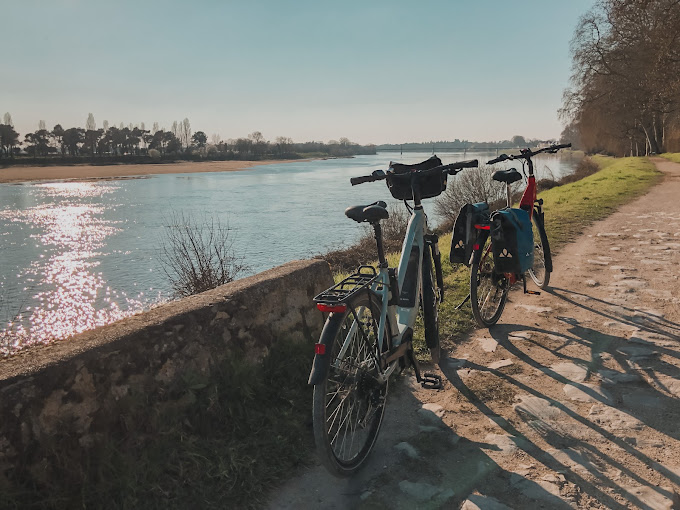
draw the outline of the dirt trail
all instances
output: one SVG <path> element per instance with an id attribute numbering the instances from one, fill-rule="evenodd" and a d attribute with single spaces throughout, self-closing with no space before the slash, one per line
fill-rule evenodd
<path id="1" fill-rule="evenodd" d="M 474 330 L 441 365 L 446 387 L 441 391 L 421 390 L 410 376 L 400 378 L 393 387 L 381 434 L 367 466 L 354 478 L 341 481 L 327 474 L 321 466 L 311 467 L 276 492 L 268 508 L 450 508 L 479 509 L 576 508 L 680 509 L 680 342 L 680 165 L 659 159 L 654 162 L 668 176 L 643 197 L 585 231 L 578 241 L 564 248 L 556 259 L 550 292 L 535 297 L 514 290 L 499 324 L 490 330 Z"/>

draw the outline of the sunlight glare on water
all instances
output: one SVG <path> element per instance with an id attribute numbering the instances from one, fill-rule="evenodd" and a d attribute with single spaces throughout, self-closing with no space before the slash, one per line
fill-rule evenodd
<path id="1" fill-rule="evenodd" d="M 5 351 L 62 338 L 111 322 L 139 310 L 141 305 L 123 295 L 113 293 L 97 270 L 106 239 L 120 230 L 115 221 L 104 219 L 105 209 L 102 205 L 87 204 L 87 199 L 113 192 L 115 187 L 102 187 L 86 182 L 41 183 L 35 186 L 48 202 L 17 211 L 0 211 L 0 218 L 21 225 L 30 225 L 33 231 L 23 244 L 32 244 L 39 255 L 23 272 L 17 275 L 17 282 L 23 282 L 23 301 L 27 304 L 18 303 L 17 309 L 4 311 L 12 314 L 11 321 L 0 334 L 0 338 L 12 336 L 11 345 L 3 345 Z M 8 307 L 12 302 L 12 298 L 18 289 L 4 289 Z M 125 301 L 125 311 L 120 308 L 119 301 Z"/>

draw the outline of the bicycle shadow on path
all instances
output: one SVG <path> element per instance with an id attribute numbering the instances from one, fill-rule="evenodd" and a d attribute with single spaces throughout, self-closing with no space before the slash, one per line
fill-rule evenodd
<path id="1" fill-rule="evenodd" d="M 266 508 L 273 509 L 313 508 L 328 509 L 424 509 L 457 508 L 467 499 L 483 508 L 530 508 L 538 502 L 550 508 L 561 509 L 572 508 L 565 500 L 555 493 L 554 485 L 543 481 L 534 481 L 524 476 L 520 470 L 510 471 L 503 468 L 490 456 L 489 452 L 517 451 L 518 445 L 473 440 L 456 434 L 452 427 L 452 413 L 440 408 L 424 405 L 415 395 L 422 390 L 410 373 L 397 379 L 392 389 L 381 432 L 374 449 L 364 467 L 353 477 L 346 479 L 334 478 L 320 464 L 306 470 L 301 477 L 292 480 L 279 489 Z M 484 428 L 499 429 L 490 420 Z M 517 444 L 529 444 L 524 438 L 520 437 Z M 493 507 L 501 501 L 510 506 Z M 487 486 L 490 491 L 479 490 Z"/>

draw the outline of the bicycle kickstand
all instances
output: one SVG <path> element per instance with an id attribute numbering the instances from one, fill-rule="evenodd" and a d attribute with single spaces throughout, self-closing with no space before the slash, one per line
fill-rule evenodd
<path id="1" fill-rule="evenodd" d="M 526 278 L 527 277 L 523 275 L 522 277 L 523 283 L 524 294 L 536 295 L 540 295 L 541 293 L 542 292 L 536 291 L 532 291 L 527 289 Z"/>
<path id="2" fill-rule="evenodd" d="M 460 310 L 463 306 L 468 301 L 470 300 L 471 294 L 469 293 L 465 299 L 458 305 L 454 308 L 457 310 Z"/>
<path id="3" fill-rule="evenodd" d="M 443 386 L 442 377 L 436 374 L 428 372 L 421 374 L 417 360 L 412 349 L 410 349 L 407 354 L 410 362 L 414 369 L 417 381 L 420 383 L 423 388 L 428 389 L 441 389 Z"/>

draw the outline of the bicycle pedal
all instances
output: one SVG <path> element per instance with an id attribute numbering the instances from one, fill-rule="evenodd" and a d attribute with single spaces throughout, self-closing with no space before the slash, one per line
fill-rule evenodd
<path id="1" fill-rule="evenodd" d="M 423 388 L 428 389 L 441 389 L 443 386 L 442 378 L 439 375 L 431 373 L 424 373 L 421 377 L 421 384 Z"/>
<path id="2" fill-rule="evenodd" d="M 536 291 L 526 290 L 525 292 L 526 294 L 535 295 L 540 295 L 541 293 L 542 292 Z"/>

